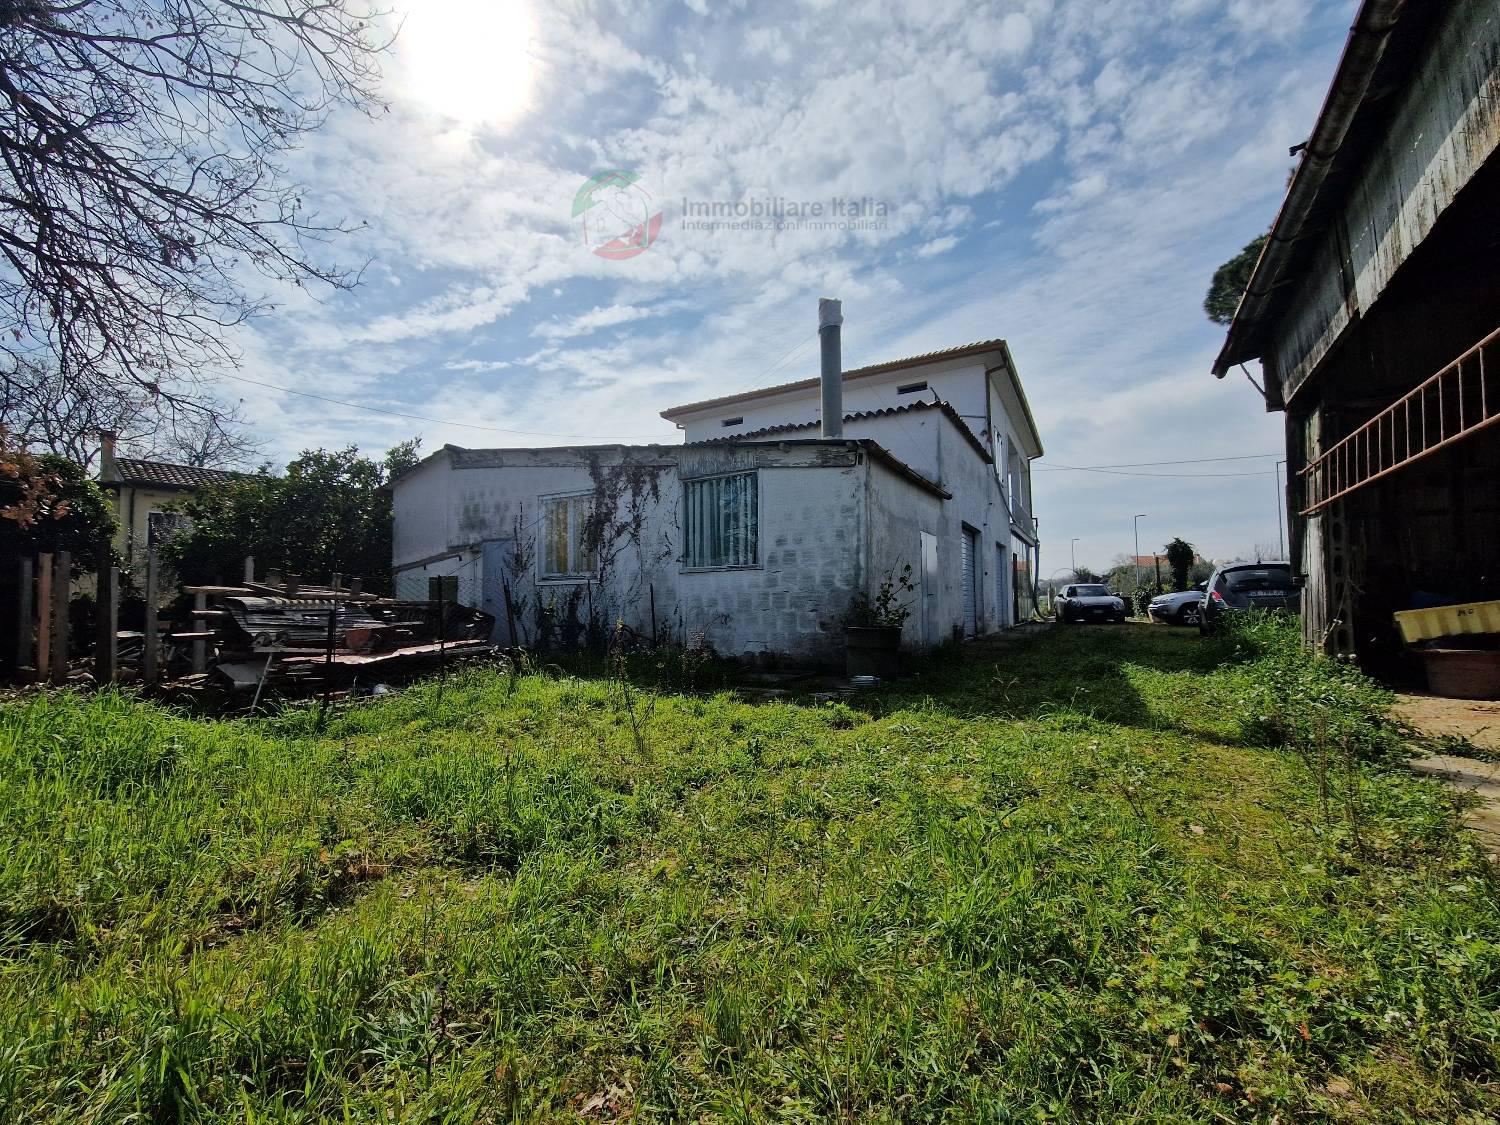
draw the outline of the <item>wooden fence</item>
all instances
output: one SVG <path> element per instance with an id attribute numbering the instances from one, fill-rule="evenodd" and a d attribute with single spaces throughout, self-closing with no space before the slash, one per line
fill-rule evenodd
<path id="1" fill-rule="evenodd" d="M 71 604 L 76 583 L 73 577 L 74 560 L 68 551 L 23 556 L 14 561 L 15 589 L 2 595 L 12 602 L 6 617 L 11 633 L 4 646 L 11 677 L 22 682 L 66 683 L 75 665 L 69 660 L 76 647 L 72 633 Z M 114 682 L 120 675 L 120 567 L 107 564 L 93 570 L 96 617 L 92 649 L 92 674 L 96 683 Z M 122 635 L 133 644 L 139 641 L 138 680 L 154 681 L 160 677 L 163 667 L 160 624 L 161 565 L 155 552 L 148 555 L 144 586 L 145 618 L 142 632 Z M 194 646 L 194 671 L 203 671 L 206 663 L 205 645 Z"/>

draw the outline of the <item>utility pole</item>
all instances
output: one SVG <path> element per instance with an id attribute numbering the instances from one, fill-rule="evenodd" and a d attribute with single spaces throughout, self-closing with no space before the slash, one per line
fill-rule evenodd
<path id="1" fill-rule="evenodd" d="M 1281 467 L 1286 464 L 1286 460 L 1278 460 L 1275 466 L 1276 498 L 1278 525 L 1278 535 L 1279 557 L 1280 561 L 1287 561 L 1284 533 L 1284 510 L 1286 506 L 1286 497 L 1281 481 Z"/>
<path id="2" fill-rule="evenodd" d="M 1072 572 L 1075 579 L 1077 577 L 1075 548 L 1079 538 L 1074 537 L 1071 541 L 1070 546 L 1070 560 Z"/>
<path id="3" fill-rule="evenodd" d="M 1139 542 L 1138 519 L 1145 518 L 1146 514 L 1142 513 L 1133 516 L 1135 551 L 1133 556 L 1135 575 L 1135 587 L 1133 594 L 1138 593 L 1140 584 Z"/>

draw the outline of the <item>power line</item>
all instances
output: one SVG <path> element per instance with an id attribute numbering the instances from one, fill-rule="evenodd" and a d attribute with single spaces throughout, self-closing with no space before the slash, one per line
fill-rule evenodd
<path id="1" fill-rule="evenodd" d="M 1284 454 L 1278 453 L 1246 455 L 1131 463 L 1122 463 L 1088 466 L 1075 466 L 1058 464 L 1033 467 L 1033 471 L 1095 471 L 1206 463 L 1213 463 L 1261 459 L 1280 458 Z M 1267 475 L 1261 473 L 1243 475 Z"/>
<path id="2" fill-rule="evenodd" d="M 1144 478 L 1167 479 L 1192 479 L 1258 477 L 1273 475 L 1271 471 L 1240 472 L 1178 473 L 1154 473 L 1091 467 L 1065 466 L 1054 466 L 1056 470 L 1081 471 L 1101 474 Z"/>

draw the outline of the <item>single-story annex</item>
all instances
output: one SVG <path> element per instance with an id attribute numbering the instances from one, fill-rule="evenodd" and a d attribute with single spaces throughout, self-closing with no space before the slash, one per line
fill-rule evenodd
<path id="1" fill-rule="evenodd" d="M 1043 450 L 1007 344 L 997 339 L 839 373 L 837 302 L 823 302 L 833 308 L 822 329 L 826 376 L 676 407 L 662 413 L 685 433 L 681 445 L 614 445 L 474 450 L 445 445 L 394 482 L 394 571 L 397 596 L 426 597 L 429 576 L 455 575 L 457 600 L 495 614 L 498 643 L 567 644 L 620 621 L 643 636 L 667 637 L 734 656 L 771 653 L 817 664 L 841 660 L 845 616 L 856 593 L 874 593 L 884 579 L 910 565 L 914 589 L 902 641 L 915 647 L 996 630 L 1030 617 L 1035 607 L 1037 524 L 1031 513 L 1030 463 Z"/>

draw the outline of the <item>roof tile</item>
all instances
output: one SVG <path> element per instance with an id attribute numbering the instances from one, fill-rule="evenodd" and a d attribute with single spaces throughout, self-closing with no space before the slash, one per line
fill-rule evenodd
<path id="1" fill-rule="evenodd" d="M 194 490 L 236 479 L 245 475 L 232 471 L 174 464 L 134 458 L 120 457 L 114 462 L 123 484 L 152 486 L 167 489 Z"/>

